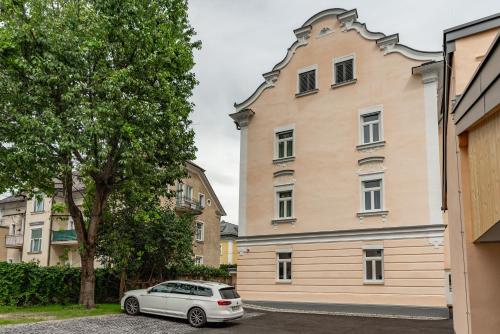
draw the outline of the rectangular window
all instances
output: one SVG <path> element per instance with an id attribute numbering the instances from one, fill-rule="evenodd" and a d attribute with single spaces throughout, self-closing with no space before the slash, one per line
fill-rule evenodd
<path id="1" fill-rule="evenodd" d="M 293 144 L 294 140 L 293 135 L 293 130 L 288 130 L 290 131 L 287 131 L 276 133 L 277 156 L 278 159 L 293 157 L 294 152 Z"/>
<path id="2" fill-rule="evenodd" d="M 350 81 L 354 80 L 354 59 L 352 56 L 350 59 L 342 60 L 335 61 L 334 66 L 335 84 L 339 84 Z"/>
<path id="3" fill-rule="evenodd" d="M 292 253 L 290 252 L 281 252 L 277 253 L 277 280 L 280 281 L 291 281 L 292 277 Z"/>
<path id="4" fill-rule="evenodd" d="M 193 195 L 193 188 L 190 186 L 186 184 L 182 183 L 178 183 L 177 185 L 176 196 L 178 201 L 181 200 L 191 200 Z"/>
<path id="5" fill-rule="evenodd" d="M 31 229 L 30 251 L 31 252 L 33 253 L 37 253 L 41 252 L 42 232 L 42 228 L 37 228 L 35 229 Z"/>
<path id="6" fill-rule="evenodd" d="M 197 256 L 199 255 L 195 256 L 195 265 L 203 265 L 203 256 Z"/>
<path id="7" fill-rule="evenodd" d="M 293 204 L 292 194 L 292 190 L 288 190 L 284 191 L 279 191 L 277 192 L 278 202 L 278 218 L 292 218 L 293 216 L 293 212 L 292 208 Z"/>
<path id="8" fill-rule="evenodd" d="M 204 208 L 205 206 L 205 195 L 201 193 L 199 193 L 199 202 L 201 207 Z"/>
<path id="9" fill-rule="evenodd" d="M 366 144 L 370 143 L 379 142 L 381 139 L 380 122 L 380 112 L 373 113 L 361 115 L 361 122 L 362 140 L 362 144 Z"/>
<path id="10" fill-rule="evenodd" d="M 204 223 L 200 222 L 196 222 L 196 229 L 195 233 L 196 241 L 203 241 L 204 239 Z"/>
<path id="11" fill-rule="evenodd" d="M 364 249 L 365 265 L 365 282 L 383 282 L 384 278 L 383 271 L 383 249 Z"/>
<path id="12" fill-rule="evenodd" d="M 375 179 L 371 180 L 362 181 L 362 193 L 363 211 L 373 211 L 382 210 L 382 179 Z"/>
<path id="13" fill-rule="evenodd" d="M 44 210 L 44 196 L 39 194 L 34 197 L 34 212 L 43 212 Z"/>
<path id="14" fill-rule="evenodd" d="M 300 73 L 299 74 L 299 88 L 298 92 L 299 94 L 305 92 L 316 89 L 316 70 L 311 70 Z"/>

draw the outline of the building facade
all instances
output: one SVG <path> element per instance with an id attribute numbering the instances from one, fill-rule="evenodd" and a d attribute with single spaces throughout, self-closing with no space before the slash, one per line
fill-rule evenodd
<path id="1" fill-rule="evenodd" d="M 44 196 L 40 194 L 31 198 L 11 196 L 0 201 L 1 225 L 8 230 L 5 237 L 5 260 L 12 262 L 25 262 L 36 261 L 43 266 L 49 266 L 63 264 L 79 267 L 81 263 L 74 223 L 67 212 L 55 212 L 51 209 L 55 203 L 64 203 L 61 185 L 56 184 L 56 195 L 52 197 Z M 188 213 L 196 215 L 194 233 L 193 249 L 196 263 L 219 267 L 220 240 L 219 231 L 220 218 L 225 213 L 202 168 L 190 162 L 187 165 L 188 177 L 177 184 L 177 196 L 172 204 L 178 214 Z M 74 191 L 73 197 L 78 206 L 83 204 L 83 187 Z"/>
<path id="2" fill-rule="evenodd" d="M 238 251 L 237 250 L 238 227 L 238 225 L 232 224 L 221 220 L 220 229 L 220 264 L 226 264 L 228 265 L 237 264 Z"/>
<path id="3" fill-rule="evenodd" d="M 457 334 L 473 333 L 490 334 L 499 333 L 500 321 L 498 315 L 500 307 L 500 131 L 500 13 L 488 17 L 445 30 L 444 39 L 445 70 L 442 99 L 442 113 L 439 124 L 442 141 L 441 146 L 443 169 L 443 208 L 448 214 L 454 299 L 454 329 Z"/>
<path id="4" fill-rule="evenodd" d="M 425 307 L 445 313 L 447 304 L 447 279 L 445 271 L 444 223 L 440 208 L 440 184 L 437 98 L 439 77 L 442 71 L 442 53 L 417 51 L 399 43 L 398 36 L 371 32 L 357 20 L 357 10 L 329 9 L 313 16 L 294 32 L 297 39 L 289 49 L 284 59 L 263 75 L 265 80 L 248 99 L 235 105 L 236 111 L 231 116 L 240 132 L 240 183 L 238 256 L 238 290 L 245 300 L 259 300 L 412 306 Z"/>

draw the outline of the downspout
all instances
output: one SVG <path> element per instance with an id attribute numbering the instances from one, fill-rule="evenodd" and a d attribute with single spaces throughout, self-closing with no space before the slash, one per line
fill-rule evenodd
<path id="1" fill-rule="evenodd" d="M 54 195 L 51 200 L 52 200 L 51 206 L 51 210 L 49 222 L 49 234 L 48 249 L 47 266 L 50 266 L 51 250 L 52 231 L 52 224 L 53 220 L 52 209 L 52 204 L 54 203 L 55 197 Z"/>

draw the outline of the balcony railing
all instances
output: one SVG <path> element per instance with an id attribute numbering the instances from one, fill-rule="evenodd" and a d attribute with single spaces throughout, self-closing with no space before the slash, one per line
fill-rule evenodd
<path id="1" fill-rule="evenodd" d="M 74 230 L 62 230 L 58 231 L 52 231 L 52 242 L 70 242 L 75 241 L 77 240 L 76 231 Z"/>
<path id="2" fill-rule="evenodd" d="M 23 241 L 24 239 L 22 234 L 17 234 L 19 235 L 6 235 L 5 244 L 6 242 L 6 247 L 17 248 L 19 248 L 23 246 Z"/>
<path id="3" fill-rule="evenodd" d="M 203 209 L 203 207 L 200 202 L 188 197 L 177 197 L 176 200 L 176 208 L 180 211 L 187 211 L 195 213 L 201 213 Z"/>

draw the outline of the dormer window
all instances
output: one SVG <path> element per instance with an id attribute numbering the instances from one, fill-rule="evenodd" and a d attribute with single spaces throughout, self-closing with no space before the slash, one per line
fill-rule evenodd
<path id="1" fill-rule="evenodd" d="M 296 96 L 308 95 L 309 93 L 313 93 L 317 91 L 317 66 L 316 65 L 305 68 L 298 71 L 297 92 Z"/>
<path id="2" fill-rule="evenodd" d="M 334 76 L 333 81 L 334 86 L 347 84 L 348 83 L 352 83 L 356 81 L 355 64 L 355 55 L 350 55 L 334 59 L 333 66 L 334 67 L 333 72 Z"/>

